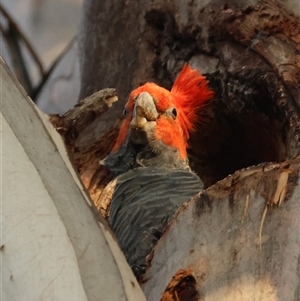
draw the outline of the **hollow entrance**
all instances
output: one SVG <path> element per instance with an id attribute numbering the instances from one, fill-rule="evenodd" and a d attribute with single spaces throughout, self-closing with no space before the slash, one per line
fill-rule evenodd
<path id="1" fill-rule="evenodd" d="M 190 166 L 200 177 L 207 187 L 222 179 L 238 170 L 265 162 L 281 162 L 296 155 L 295 150 L 291 149 L 293 144 L 288 137 L 292 137 L 289 119 L 286 116 L 285 107 L 280 106 L 277 95 L 274 85 L 271 90 L 265 90 L 266 85 L 262 82 L 258 85 L 253 82 L 243 86 L 245 93 L 235 93 L 231 95 L 234 99 L 229 100 L 227 91 L 223 89 L 221 93 L 216 93 L 216 99 L 212 102 L 212 106 L 203 113 L 205 117 L 209 116 L 207 123 L 199 126 L 197 130 L 191 137 L 189 143 L 189 150 Z M 251 90 L 251 94 L 246 92 Z"/>
<path id="2" fill-rule="evenodd" d="M 237 170 L 264 162 L 279 162 L 284 161 L 287 157 L 286 140 L 285 129 L 279 129 L 276 121 L 265 121 L 253 116 L 251 121 L 243 120 L 237 116 L 223 116 L 223 122 L 211 124 L 203 129 L 191 138 L 190 164 L 192 168 L 200 177 L 207 187 L 211 185 Z"/>
<path id="3" fill-rule="evenodd" d="M 205 113 L 211 117 L 206 125 L 199 126 L 198 130 L 191 136 L 188 150 L 191 168 L 200 176 L 207 187 L 240 169 L 266 162 L 281 162 L 291 158 L 300 153 L 300 135 L 299 104 L 293 105 L 294 100 L 290 93 L 290 89 L 283 80 L 279 65 L 280 60 L 271 62 L 268 54 L 271 48 L 267 51 L 261 51 L 270 43 L 275 41 L 271 39 L 257 48 L 253 47 L 253 42 L 257 43 L 268 37 L 258 37 L 257 28 L 252 32 L 251 18 L 240 21 L 248 26 L 246 31 L 234 25 L 234 20 L 240 20 L 240 12 L 233 17 L 223 19 L 223 14 L 220 15 L 222 22 L 213 24 L 208 28 L 209 37 L 207 37 L 207 24 L 191 19 L 187 24 L 163 9 L 154 9 L 146 13 L 146 33 L 145 40 L 155 56 L 153 63 L 154 77 L 161 86 L 170 89 L 185 60 L 206 75 L 215 94 L 212 108 Z M 277 54 L 284 57 L 293 52 L 286 47 L 279 48 Z M 275 34 L 270 28 L 264 28 L 271 36 Z M 298 91 L 294 82 L 290 85 L 295 85 L 294 90 Z M 219 24 L 223 26 L 214 26 Z"/>

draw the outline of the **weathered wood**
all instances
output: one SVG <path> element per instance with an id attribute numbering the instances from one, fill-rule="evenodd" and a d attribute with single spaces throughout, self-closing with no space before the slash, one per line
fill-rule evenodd
<path id="1" fill-rule="evenodd" d="M 50 115 L 50 119 L 51 123 L 55 126 L 56 130 L 63 136 L 64 140 L 70 151 L 70 152 L 75 153 L 75 141 L 83 131 L 91 125 L 96 119 L 107 111 L 111 107 L 114 102 L 118 100 L 115 89 L 107 89 L 97 92 L 86 98 L 78 102 L 78 104 L 71 110 L 70 110 L 60 117 L 59 115 Z M 78 146 L 81 149 L 87 149 L 90 147 L 89 140 L 94 139 L 91 137 L 87 137 L 85 143 Z"/>
<path id="2" fill-rule="evenodd" d="M 122 109 L 130 90 L 147 81 L 155 81 L 169 89 L 184 61 L 188 61 L 202 72 L 206 73 L 216 94 L 213 104 L 203 115 L 208 121 L 191 136 L 189 153 L 191 165 L 208 187 L 236 170 L 263 162 L 280 162 L 294 157 L 300 152 L 299 89 L 299 56 L 298 52 L 300 31 L 298 17 L 291 14 L 274 1 L 256 1 L 236 3 L 218 1 L 194 2 L 189 5 L 183 5 L 180 0 L 163 3 L 159 1 L 146 2 L 141 6 L 133 1 L 109 7 L 110 17 L 106 14 L 94 15 L 108 5 L 91 0 L 85 2 L 80 34 L 83 71 L 81 95 L 85 95 L 107 85 L 118 87 L 120 101 L 111 111 L 109 123 L 112 128 L 120 123 L 113 124 L 113 121 L 120 118 Z M 103 33 L 104 26 L 117 10 L 119 10 L 117 23 L 123 28 L 115 27 Z M 99 152 L 104 152 L 100 149 L 108 140 L 102 140 L 98 142 Z M 132 64 L 119 64 L 120 59 L 126 62 L 127 54 Z M 92 38 L 87 33 L 94 29 L 98 34 Z M 92 49 L 90 43 L 100 46 Z M 119 80 L 127 73 L 126 80 Z M 115 132 L 109 138 L 115 139 Z M 91 158 L 91 166 L 96 166 Z M 93 24 L 97 18 L 97 27 Z M 97 186 L 93 186 L 93 191 L 97 190 Z M 110 151 L 108 146 L 105 151 Z"/>
<path id="3" fill-rule="evenodd" d="M 280 300 L 294 301 L 299 300 L 300 292 L 299 284 L 300 278 L 299 270 L 300 246 L 300 230 L 299 223 L 300 205 L 299 201 L 300 191 L 299 181 L 300 175 L 300 157 L 281 164 L 264 164 L 239 171 L 214 185 L 185 204 L 177 212 L 163 236 L 159 241 L 149 259 L 149 267 L 144 278 L 143 289 L 149 301 L 160 300 L 166 301 L 185 300 Z M 282 188 L 280 178 L 288 169 L 289 175 L 285 182 L 286 194 L 282 191 L 284 199 L 280 204 L 278 201 L 277 187 Z"/>
<path id="4" fill-rule="evenodd" d="M 121 119 L 116 117 L 110 118 L 114 103 L 118 100 L 115 89 L 104 89 L 82 100 L 71 110 L 66 113 L 62 116 L 56 115 L 50 115 L 50 121 L 62 136 L 69 152 L 69 154 L 77 169 L 85 186 L 89 191 L 90 195 L 95 203 L 104 188 L 112 178 L 112 175 L 108 169 L 98 163 L 107 155 L 113 146 L 119 127 Z M 111 108 L 111 112 L 107 111 Z M 109 119 L 109 122 L 105 122 Z"/>
<path id="5" fill-rule="evenodd" d="M 219 14 L 211 28 L 212 35 L 219 30 L 219 34 L 224 38 L 225 36 L 253 50 L 266 60 L 272 68 L 282 80 L 292 95 L 299 109 L 300 107 L 300 96 L 298 91 L 300 72 L 300 27 L 299 18 L 285 10 L 282 6 L 275 2 L 266 1 L 257 6 L 250 6 L 244 11 L 234 11 L 230 9 L 225 10 L 222 14 Z"/>
<path id="6" fill-rule="evenodd" d="M 94 0 L 86 0 L 80 35 L 83 73 L 81 95 L 85 96 L 107 85 L 116 86 L 121 100 L 112 115 L 119 116 L 130 90 L 147 81 L 154 81 L 169 89 L 185 60 L 206 74 L 217 96 L 200 117 L 207 120 L 190 138 L 188 151 L 191 165 L 207 186 L 213 185 L 197 199 L 191 200 L 174 219 L 156 248 L 143 286 L 149 300 L 219 300 L 262 299 L 299 300 L 299 261 L 298 201 L 299 193 L 299 159 L 291 160 L 300 155 L 300 128 L 299 57 L 300 41 L 299 12 L 297 17 L 274 1 L 194 1 L 188 4 L 183 0 L 163 1 L 144 1 L 142 6 L 134 1 L 101 3 Z M 105 215 L 107 209 L 111 186 L 103 193 L 104 203 L 96 203 Z M 103 36 L 103 29 L 108 22 L 120 25 L 113 28 Z M 110 16 L 96 13 L 102 10 L 110 4 Z M 100 66 L 96 76 L 91 71 L 96 62 Z M 87 36 L 92 29 L 97 33 L 96 38 Z M 253 165 L 258 166 L 235 173 L 235 171 Z M 288 284 L 281 278 L 281 274 L 288 278 Z M 102 71 L 109 75 L 101 78 Z M 230 174 L 224 181 L 217 182 Z M 276 162 L 271 164 L 261 162 Z"/>
<path id="7" fill-rule="evenodd" d="M 261 297 L 265 297 L 268 291 L 264 286 L 267 282 L 271 289 L 268 299 L 277 296 L 292 299 L 284 284 L 279 284 L 280 277 L 273 265 L 276 261 L 281 262 L 286 237 L 297 235 L 295 225 L 299 187 L 299 159 L 291 160 L 300 154 L 299 65 L 300 30 L 298 17 L 291 14 L 275 2 L 265 1 L 243 4 L 228 4 L 213 1 L 203 4 L 195 3 L 183 7 L 180 0 L 163 4 L 159 1 L 145 2 L 142 7 L 128 0 L 125 8 L 120 5 L 114 7 L 114 11 L 120 10 L 117 23 L 128 22 L 116 40 L 116 30 L 105 32 L 106 47 L 112 44 L 113 50 L 111 56 L 100 46 L 95 53 L 89 46 L 90 38 L 85 36 L 81 45 L 85 56 L 93 59 L 82 64 L 84 77 L 81 94 L 85 95 L 107 83 L 118 85 L 121 100 L 106 112 L 116 123 L 109 129 L 100 127 L 106 115 L 100 115 L 83 131 L 80 140 L 75 139 L 74 145 L 83 141 L 87 132 L 92 137 L 101 130 L 102 137 L 109 137 L 105 142 L 99 138 L 91 147 L 79 149 L 77 156 L 88 161 L 76 165 L 98 209 L 106 216 L 113 187 L 113 182 L 102 191 L 111 176 L 98 165 L 98 161 L 106 156 L 114 142 L 117 133 L 109 134 L 120 125 L 122 107 L 130 90 L 145 81 L 155 81 L 169 89 L 184 61 L 206 73 L 216 94 L 214 101 L 199 117 L 206 120 L 191 137 L 189 144 L 189 153 L 191 165 L 207 186 L 216 183 L 197 199 L 192 200 L 174 220 L 156 248 L 143 287 L 149 300 L 184 300 L 192 290 L 195 294 L 189 298 L 210 298 L 214 300 L 223 297 L 224 289 L 232 299 L 237 297 L 235 282 L 243 284 L 243 297 L 255 298 L 249 291 L 261 290 Z M 87 72 L 95 61 L 99 63 L 99 71 L 108 75 L 104 78 L 98 77 L 99 81 L 89 81 L 90 76 Z M 82 30 L 97 32 L 100 27 L 93 27 L 94 20 L 84 18 Z M 287 245 L 295 252 L 286 262 L 286 266 L 294 265 L 299 241 Z M 133 64 L 113 66 L 122 59 L 126 60 L 128 50 L 136 57 Z M 91 0 L 85 2 L 85 11 L 100 10 L 99 4 Z M 229 240 L 222 258 L 218 245 L 223 245 L 219 232 Z M 239 169 L 263 162 L 271 162 L 238 172 L 222 181 L 218 181 Z M 286 233 L 277 239 L 275 230 L 282 214 L 281 233 Z M 299 278 L 293 269 L 293 276 L 285 273 L 294 284 Z M 106 25 L 108 16 L 101 15 L 97 21 Z M 129 20 L 128 11 L 136 11 L 138 17 Z M 245 251 L 243 245 L 237 246 L 239 240 L 243 240 L 251 252 Z M 122 44 L 125 51 L 121 54 L 114 45 Z M 240 264 L 231 261 L 240 253 Z M 252 259 L 254 254 L 263 259 L 261 263 Z M 298 296 L 297 287 L 292 287 L 293 296 Z M 211 258 L 220 263 L 219 268 L 211 262 Z M 288 231 L 291 219 L 295 228 Z M 100 33 L 97 37 L 100 45 L 103 41 Z M 274 246 L 280 244 L 280 252 L 276 252 Z M 276 291 L 272 283 L 281 288 L 281 292 Z M 102 54 L 108 59 L 99 62 Z M 205 208 L 209 211 L 195 216 Z M 294 211 L 289 215 L 288 204 Z M 192 246 L 190 251 L 186 251 L 186 245 Z M 232 282 L 224 280 L 228 274 Z M 277 211 L 270 207 L 280 205 Z M 265 230 L 271 232 L 266 239 Z M 209 252 L 204 240 L 209 242 Z M 126 81 L 119 80 L 126 74 Z M 268 279 L 268 273 L 276 275 Z M 196 292 L 192 285 L 196 281 Z M 166 288 L 166 295 L 161 295 Z M 235 245 L 235 251 L 230 250 Z"/>
<path id="8" fill-rule="evenodd" d="M 117 99 L 114 91 L 106 90 L 83 101 L 64 116 L 52 116 L 51 121 L 63 137 L 72 160 L 98 209 L 106 215 L 114 182 L 107 184 L 113 176 L 98 163 L 111 151 L 122 119 L 121 111 L 130 90 L 147 81 L 155 81 L 169 89 L 184 61 L 206 74 L 216 94 L 214 101 L 202 114 L 207 122 L 196 130 L 189 142 L 189 153 L 191 165 L 207 186 L 214 185 L 182 207 L 171 223 L 149 259 L 150 265 L 144 280 L 143 287 L 149 300 L 221 300 L 237 300 L 249 298 L 253 300 L 299 300 L 299 251 L 300 247 L 299 218 L 299 159 L 300 149 L 299 52 L 300 37 L 299 18 L 286 11 L 275 1 L 194 1 L 189 4 L 182 0 L 160 1 L 109 1 L 85 0 L 79 40 L 82 57 L 81 66 L 82 76 L 81 97 L 85 97 L 102 88 L 116 86 L 121 100 L 111 105 Z M 44 135 L 35 135 L 33 140 L 27 140 L 32 129 L 26 132 L 24 127 L 18 127 L 18 136 L 32 162 L 42 161 L 38 176 L 48 181 L 45 186 L 52 196 L 64 190 L 69 199 L 77 190 L 58 189 L 51 181 L 62 185 L 68 173 L 57 174 L 54 169 L 52 180 L 45 174 L 53 166 L 34 150 L 40 148 L 35 139 Z M 136 297 L 128 269 L 127 264 L 118 260 L 117 275 L 126 285 L 107 293 L 110 299 L 121 291 L 120 296 Z M 84 265 L 89 247 L 82 254 L 76 244 L 75 251 L 84 287 L 94 286 L 88 279 L 98 280 L 94 265 Z M 79 204 L 65 208 L 66 202 L 59 202 L 54 198 L 62 221 L 75 216 L 78 224 L 78 213 L 90 214 Z M 82 238 L 85 228 L 68 222 L 66 230 L 75 246 L 77 236 Z M 107 242 L 114 251 L 110 258 L 119 258 L 119 250 L 103 226 L 100 226 Z M 12 129 L 21 123 L 13 122 L 21 108 L 16 106 L 17 113 L 4 106 Z M 99 287 L 94 287 L 95 292 L 107 289 L 107 282 L 100 282 Z M 243 167 L 270 161 L 275 161 L 233 173 Z M 104 263 L 95 252 L 96 263 L 103 262 L 107 271 L 107 255 Z M 54 151 L 48 159 L 59 160 Z M 105 202 L 98 202 L 101 195 Z M 230 173 L 234 174 L 218 182 Z M 64 163 L 70 165 L 66 157 Z"/>

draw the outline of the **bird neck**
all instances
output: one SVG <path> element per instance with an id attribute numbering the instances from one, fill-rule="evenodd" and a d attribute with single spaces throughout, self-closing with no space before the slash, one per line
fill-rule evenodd
<path id="1" fill-rule="evenodd" d="M 148 146 L 139 151 L 136 156 L 136 161 L 139 166 L 147 167 L 149 166 L 156 167 L 160 167 L 182 169 L 189 169 L 189 163 L 187 158 L 181 158 L 180 151 L 170 146 L 164 145 L 156 145 L 155 148 Z M 156 142 L 159 143 L 161 142 Z"/>
<path id="2" fill-rule="evenodd" d="M 144 145 L 140 145 L 136 144 L 127 137 L 126 141 L 115 151 L 111 152 L 106 158 L 100 161 L 100 163 L 108 168 L 113 172 L 115 176 L 122 174 L 130 170 L 140 167 L 158 167 L 170 169 L 181 169 L 190 171 L 189 163 L 187 157 L 183 158 L 180 153 L 180 150 L 157 140 L 151 144 Z"/>

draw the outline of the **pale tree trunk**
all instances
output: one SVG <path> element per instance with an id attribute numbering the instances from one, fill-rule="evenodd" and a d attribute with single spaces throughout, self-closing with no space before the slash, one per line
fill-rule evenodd
<path id="1" fill-rule="evenodd" d="M 3 197 L 1 209 L 2 222 L 1 249 L 1 292 L 2 300 L 28 301 L 43 300 L 146 300 L 114 238 L 106 222 L 97 214 L 93 214 L 93 205 L 69 160 L 63 141 L 52 126 L 47 117 L 39 111 L 10 73 L 1 59 L 0 63 L 1 87 L 1 121 L 2 125 L 1 140 L 3 148 L 1 154 L 3 182 L 2 189 Z"/>

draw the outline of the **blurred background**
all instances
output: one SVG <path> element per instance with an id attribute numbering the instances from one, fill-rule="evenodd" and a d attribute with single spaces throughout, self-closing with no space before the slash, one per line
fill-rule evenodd
<path id="1" fill-rule="evenodd" d="M 62 114 L 72 107 L 78 101 L 79 87 L 79 70 L 76 35 L 80 17 L 80 11 L 83 0 L 1 0 L 0 4 L 1 12 L 1 16 L 0 23 L 1 27 L 0 46 L 1 55 L 21 84 L 29 95 L 45 113 L 58 113 Z"/>

